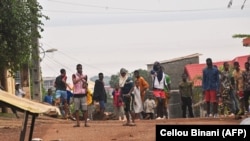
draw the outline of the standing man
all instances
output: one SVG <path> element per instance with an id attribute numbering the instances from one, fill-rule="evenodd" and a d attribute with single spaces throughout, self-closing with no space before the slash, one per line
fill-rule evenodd
<path id="1" fill-rule="evenodd" d="M 15 94 L 17 97 L 24 98 L 25 97 L 25 93 L 20 86 L 20 83 L 16 83 L 15 88 Z M 12 112 L 15 114 L 18 119 L 19 117 L 17 113 L 17 110 L 15 108 L 11 108 Z"/>
<path id="2" fill-rule="evenodd" d="M 143 103 L 145 101 L 144 97 L 145 98 L 146 91 L 148 90 L 149 86 L 148 82 L 141 76 L 140 75 L 139 70 L 135 70 L 134 72 L 134 76 L 135 78 L 139 83 L 140 91 L 141 95 L 141 99 Z"/>
<path id="3" fill-rule="evenodd" d="M 244 101 L 244 89 L 243 74 L 242 76 L 243 72 L 240 68 L 239 62 L 235 61 L 237 62 L 234 62 L 234 69 L 233 73 L 235 88 L 236 94 L 239 100 L 239 106 L 240 110 L 237 114 L 236 118 L 239 119 L 237 118 L 242 118 L 239 116 L 244 115 L 245 110 L 244 109 L 245 106 Z"/>
<path id="4" fill-rule="evenodd" d="M 221 92 L 222 95 L 224 90 L 225 92 L 228 88 L 228 93 L 230 98 L 231 104 L 232 102 L 230 109 L 231 109 L 230 113 L 231 111 L 231 116 L 232 116 L 236 115 L 239 111 L 239 103 L 237 98 L 236 95 L 235 87 L 234 82 L 234 78 L 232 72 L 232 70 L 231 72 L 229 68 L 229 64 L 228 62 L 224 62 L 223 65 L 223 70 L 221 72 L 221 83 L 220 81 L 222 88 L 221 86 L 221 90 L 222 94 Z"/>
<path id="5" fill-rule="evenodd" d="M 213 66 L 213 63 L 211 58 L 207 58 L 206 61 L 206 63 L 207 67 L 203 69 L 203 73 L 202 84 L 203 93 L 205 96 L 206 105 L 207 111 L 207 117 L 210 116 L 210 104 L 214 105 L 213 106 L 213 117 L 218 117 L 217 96 L 216 98 L 218 91 L 219 93 L 219 87 L 220 83 L 219 78 L 219 72 L 217 68 Z"/>
<path id="6" fill-rule="evenodd" d="M 99 77 L 100 78 L 95 81 L 94 89 L 93 98 L 94 100 L 99 102 L 100 108 L 100 114 L 102 118 L 104 118 L 105 104 L 107 101 L 107 97 L 104 85 L 104 81 L 103 80 L 104 76 L 103 73 L 99 73 L 98 75 Z"/>
<path id="7" fill-rule="evenodd" d="M 155 119 L 161 119 L 168 118 L 168 106 L 169 93 L 171 89 L 170 85 L 171 83 L 169 75 L 165 74 L 162 67 L 158 61 L 156 61 L 153 66 L 153 70 L 151 71 L 152 79 L 153 93 L 156 99 L 156 103 L 157 107 L 156 106 L 157 118 Z"/>
<path id="8" fill-rule="evenodd" d="M 244 89 L 244 94 L 245 110 L 245 114 L 248 114 L 249 112 L 249 104 L 250 88 L 250 70 L 249 66 L 250 68 L 250 64 L 249 62 L 245 62 L 245 71 L 243 73 Z"/>
<path id="9" fill-rule="evenodd" d="M 76 68 L 78 72 L 72 75 L 73 86 L 74 84 L 73 96 L 74 100 L 73 101 L 75 106 L 75 110 L 76 120 L 77 124 L 72 127 L 80 127 L 79 110 L 82 110 L 83 112 L 83 117 L 85 122 L 84 124 L 85 127 L 89 127 L 89 125 L 87 123 L 88 112 L 87 109 L 87 88 L 82 86 L 87 82 L 87 75 L 83 74 L 82 71 L 82 66 L 81 64 L 77 64 Z"/>
<path id="10" fill-rule="evenodd" d="M 55 102 L 55 106 L 58 106 L 61 110 L 60 105 L 61 102 L 63 105 L 63 110 L 62 110 L 64 113 L 64 117 L 66 120 L 68 115 L 69 111 L 68 113 L 69 110 L 67 102 L 67 90 L 66 92 L 67 85 L 66 81 L 67 81 L 66 71 L 65 69 L 61 69 L 60 71 L 60 75 L 56 77 L 56 79 L 54 83 L 54 86 L 56 89 L 55 95 L 56 94 L 55 98 L 56 98 Z"/>
<path id="11" fill-rule="evenodd" d="M 145 100 L 145 96 L 147 89 L 148 91 L 149 86 L 148 82 L 141 76 L 140 77 L 139 70 L 135 70 L 134 73 L 135 81 L 138 81 L 139 83 L 140 92 L 141 98 L 141 100 L 142 104 Z M 145 112 L 144 109 L 141 113 L 141 117 L 145 117 L 143 116 Z"/>
<path id="12" fill-rule="evenodd" d="M 182 114 L 183 112 L 182 117 L 185 118 L 186 118 L 186 110 L 188 107 L 189 117 L 192 118 L 194 117 L 193 112 L 192 104 L 193 90 L 193 82 L 187 81 L 187 76 L 184 72 L 184 74 L 182 74 L 182 82 L 179 83 L 179 89 L 181 97 L 182 105 Z"/>
<path id="13" fill-rule="evenodd" d="M 133 111 L 133 103 L 132 94 L 134 86 L 132 78 L 128 76 L 127 71 L 126 69 L 122 68 L 120 70 L 119 82 L 120 92 L 120 99 L 122 99 L 124 103 L 124 109 L 127 122 L 124 124 L 122 125 L 127 126 L 135 126 L 135 115 Z M 130 121 L 130 115 L 132 119 L 132 124 Z"/>

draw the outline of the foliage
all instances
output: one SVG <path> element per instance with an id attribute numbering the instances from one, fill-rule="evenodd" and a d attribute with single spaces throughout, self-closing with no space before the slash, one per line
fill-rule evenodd
<path id="1" fill-rule="evenodd" d="M 112 75 L 110 81 L 109 80 L 110 87 L 115 88 L 115 85 L 118 84 L 119 80 L 119 73 L 116 75 Z"/>
<path id="2" fill-rule="evenodd" d="M 231 37 L 235 38 L 241 38 L 250 37 L 250 34 L 236 34 Z"/>
<path id="3" fill-rule="evenodd" d="M 111 76 L 104 76 L 103 80 L 105 85 L 108 85 L 111 78 L 109 77 Z M 94 82 L 99 79 L 98 76 L 94 76 L 89 79 Z"/>
<path id="4" fill-rule="evenodd" d="M 23 1 L 17 0 L 1 0 L 0 3 L 0 14 L 1 12 L 0 21 L 0 70 L 4 70 L 4 68 L 11 70 L 11 73 L 18 71 L 23 64 L 29 64 L 30 60 L 30 56 L 33 48 L 37 48 L 37 43 L 34 42 L 34 38 L 35 39 L 41 38 L 39 32 L 43 31 L 42 25 L 44 24 L 38 19 L 43 18 L 49 19 L 41 13 L 42 7 L 34 0 Z"/>

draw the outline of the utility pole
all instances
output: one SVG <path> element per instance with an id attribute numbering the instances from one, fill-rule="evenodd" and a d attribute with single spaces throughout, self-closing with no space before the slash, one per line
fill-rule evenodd
<path id="1" fill-rule="evenodd" d="M 34 46 L 36 43 L 36 47 L 33 47 L 32 52 L 32 58 L 31 75 L 31 86 L 32 90 L 31 91 L 31 95 L 33 96 L 33 100 L 35 100 L 41 102 L 42 100 L 41 82 L 41 76 L 40 61 L 40 57 L 39 53 L 40 54 L 38 42 L 38 39 L 34 39 Z"/>
<path id="2" fill-rule="evenodd" d="M 32 24 L 31 31 L 33 35 L 32 38 L 32 53 L 31 57 L 32 61 L 31 68 L 31 93 L 32 99 L 41 102 L 42 100 L 41 82 L 41 76 L 40 59 L 40 53 L 39 48 L 38 37 L 34 35 L 38 35 L 39 33 L 37 25 L 38 24 L 37 9 L 35 8 L 33 9 L 31 9 L 31 13 L 34 19 L 33 26 Z M 29 3 L 37 3 L 37 0 L 28 0 Z"/>

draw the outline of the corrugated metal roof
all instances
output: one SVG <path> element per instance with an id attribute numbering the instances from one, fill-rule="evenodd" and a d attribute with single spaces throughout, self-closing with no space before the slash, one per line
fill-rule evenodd
<path id="1" fill-rule="evenodd" d="M 175 58 L 167 60 L 161 61 L 159 62 L 161 63 L 165 63 L 177 61 L 181 60 L 195 57 L 203 55 L 199 53 L 195 53 L 193 54 L 192 54 L 185 56 Z M 152 65 L 155 63 L 148 63 L 150 64 L 146 64 L 148 65 Z"/>

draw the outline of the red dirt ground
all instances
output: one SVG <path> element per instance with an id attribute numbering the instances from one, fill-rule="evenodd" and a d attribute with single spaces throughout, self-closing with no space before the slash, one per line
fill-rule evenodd
<path id="1" fill-rule="evenodd" d="M 89 125 L 92 127 L 86 127 L 82 126 L 77 128 L 74 128 L 75 121 L 59 119 L 49 117 L 45 116 L 39 116 L 36 120 L 33 134 L 33 138 L 40 138 L 44 141 L 104 141 L 108 141 L 112 140 L 117 141 L 151 141 L 155 140 L 155 130 L 156 124 L 173 125 L 221 125 L 233 125 L 238 124 L 243 120 L 236 120 L 233 118 L 204 118 L 182 119 L 183 118 L 175 119 L 153 120 L 140 120 L 136 121 L 136 126 L 122 126 L 123 122 L 121 121 L 115 120 L 93 121 L 89 121 Z M 17 119 L 13 117 L 7 118 L 0 117 L 0 141 L 18 141 L 19 139 L 21 129 L 23 120 L 23 117 Z M 25 139 L 28 140 L 29 127 L 30 123 L 29 122 Z"/>

